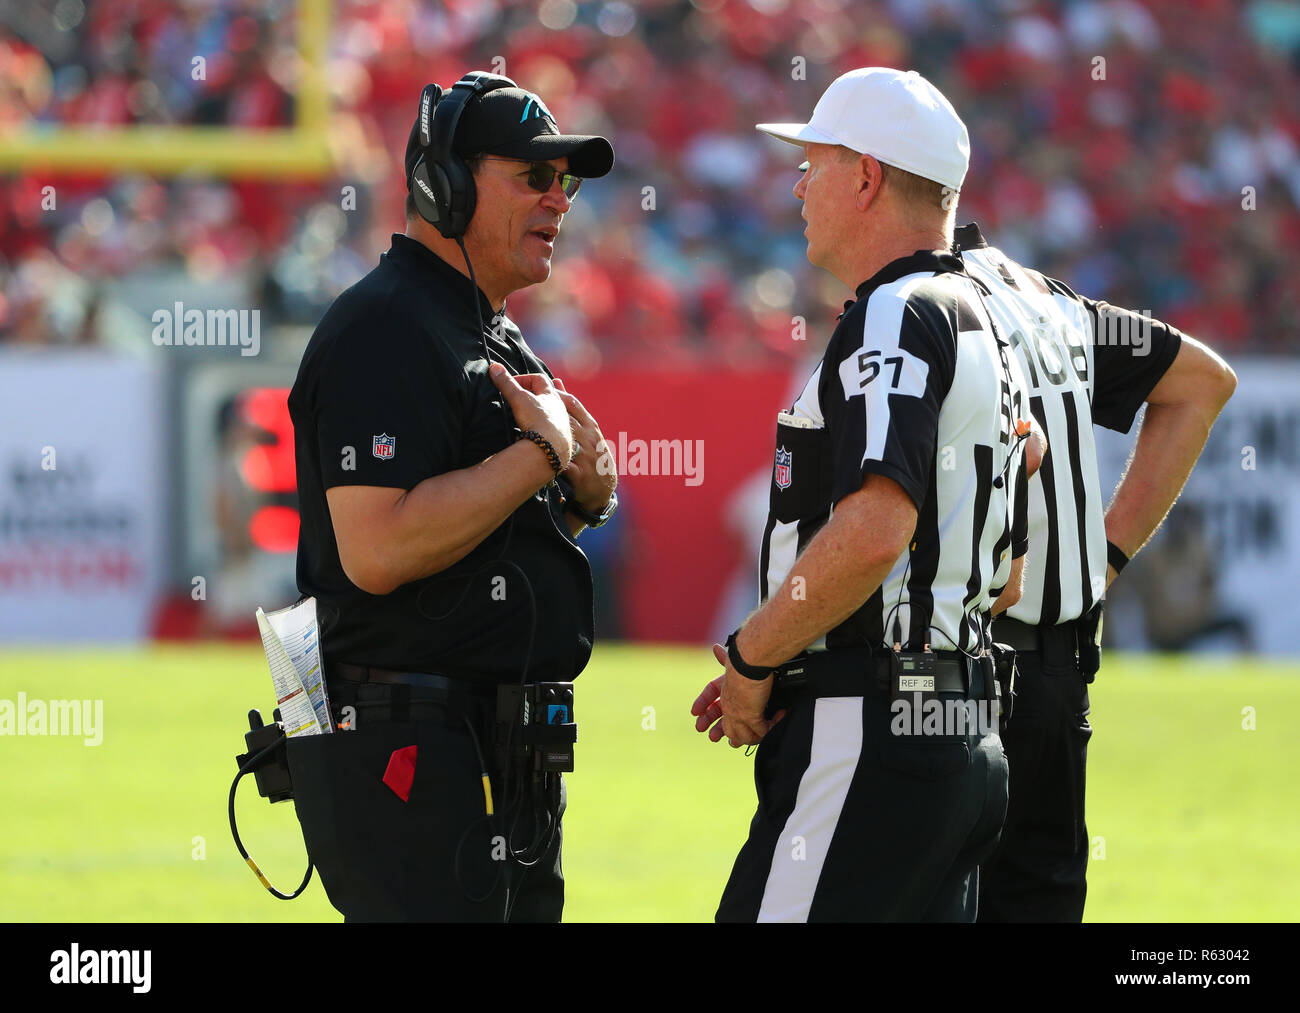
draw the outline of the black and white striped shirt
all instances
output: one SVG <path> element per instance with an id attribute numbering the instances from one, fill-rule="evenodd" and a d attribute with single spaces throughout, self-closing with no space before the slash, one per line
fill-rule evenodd
<path id="1" fill-rule="evenodd" d="M 1083 616 L 1104 594 L 1107 560 L 1103 503 L 1092 424 L 1128 433 L 1138 410 L 1175 357 L 1181 342 L 1181 332 L 1147 316 L 1078 296 L 1064 284 L 1018 264 L 987 244 L 974 223 L 956 230 L 955 243 L 969 273 L 988 288 L 986 304 L 1004 338 L 1011 343 L 1030 390 L 1030 409 L 1047 436 L 1048 453 L 1029 491 L 1029 552 L 1022 598 L 1006 614 L 1027 624 L 1053 625 Z"/>
<path id="2" fill-rule="evenodd" d="M 812 646 L 816 649 L 856 645 L 885 646 L 895 640 L 895 620 L 905 646 L 976 652 L 987 642 L 987 610 L 1008 577 L 1012 558 L 1023 553 L 1027 516 L 1022 443 L 1013 434 L 1016 420 L 1028 417 L 1027 393 L 1013 354 L 995 339 L 975 285 L 954 255 L 920 251 L 890 263 L 857 289 L 857 301 L 848 304 L 818 366 L 790 410 L 779 415 L 769 515 L 761 551 L 760 592 L 763 600 L 780 590 L 798 555 L 829 518 L 836 502 L 859 489 L 868 474 L 881 474 L 897 482 L 914 501 L 919 515 L 913 540 L 879 587 L 858 611 Z M 1017 490 L 1021 509 L 1013 518 Z"/>

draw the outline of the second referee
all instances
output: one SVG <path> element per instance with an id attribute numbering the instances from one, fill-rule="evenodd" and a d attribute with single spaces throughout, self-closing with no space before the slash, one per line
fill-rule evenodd
<path id="1" fill-rule="evenodd" d="M 956 230 L 956 242 L 969 273 L 988 289 L 987 307 L 1019 359 L 1029 387 L 1031 411 L 1053 447 L 1029 496 L 1029 535 L 1033 549 L 1021 599 L 994 623 L 994 639 L 1017 649 L 1019 675 L 1014 715 L 1002 735 L 1011 767 L 1012 790 L 1001 843 L 980 874 L 979 921 L 1080 922 L 1084 910 L 1089 843 L 1085 820 L 1086 757 L 1091 733 L 1088 687 L 1100 665 L 1100 617 L 1106 588 L 1119 569 L 1149 538 L 1179 494 L 1219 413 L 1236 386 L 1233 371 L 1212 350 L 1162 321 L 1077 295 L 1064 284 L 1018 264 L 987 243 L 975 223 Z M 1109 509 L 1103 511 L 1093 424 L 1127 434 L 1144 400 L 1148 406 L 1133 459 Z"/>
<path id="2" fill-rule="evenodd" d="M 793 191 L 803 204 L 809 260 L 856 290 L 817 368 L 790 411 L 779 414 L 771 506 L 762 552 L 760 609 L 715 654 L 726 669 L 694 702 L 698 730 L 736 746 L 761 742 L 754 767 L 759 806 L 716 913 L 719 921 L 974 920 L 976 868 L 997 841 L 1007 799 L 1007 765 L 998 735 L 984 725 L 901 735 L 891 719 L 904 688 L 946 706 L 993 701 L 993 679 L 981 658 L 988 645 L 989 611 L 1025 547 L 1022 530 L 1013 535 L 1013 509 L 1026 481 L 1019 420 L 1029 416 L 1018 366 L 993 337 L 972 282 L 951 252 L 953 200 L 968 168 L 967 130 L 945 97 L 917 73 L 867 67 L 833 81 L 806 124 L 763 124 L 759 129 L 805 148 L 806 172 Z M 785 712 L 766 713 L 778 669 Z"/>

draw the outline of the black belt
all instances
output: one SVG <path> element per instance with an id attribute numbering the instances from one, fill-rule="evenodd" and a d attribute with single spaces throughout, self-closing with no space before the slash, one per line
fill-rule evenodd
<path id="1" fill-rule="evenodd" d="M 1046 674 L 1057 675 L 1068 675 L 1079 671 L 1079 629 L 1077 620 L 1070 620 L 1059 624 L 1034 626 L 1003 616 L 993 621 L 991 630 L 993 641 L 1011 646 L 1019 654 L 1039 654 L 1038 663 Z"/>
<path id="2" fill-rule="evenodd" d="M 842 648 L 808 653 L 795 658 L 776 669 L 774 689 L 791 690 L 806 689 L 816 696 L 860 696 L 874 693 L 890 695 L 889 679 L 891 670 L 889 652 L 872 651 L 868 648 Z M 973 664 L 971 658 L 957 651 L 934 651 L 936 658 L 934 692 L 980 696 L 983 691 L 982 673 L 978 664 Z"/>
<path id="3" fill-rule="evenodd" d="M 1042 641 L 1039 633 L 1042 627 L 1030 625 L 1007 617 L 999 617 L 993 620 L 991 631 L 992 639 L 996 642 L 1006 644 L 1020 653 L 1038 652 L 1042 650 Z"/>
<path id="4" fill-rule="evenodd" d="M 403 685 L 438 690 L 448 694 L 464 694 L 486 698 L 496 698 L 496 685 L 430 673 L 397 671 L 374 667 L 338 662 L 326 665 L 327 677 L 336 677 L 352 683 L 367 684 Z"/>
<path id="5" fill-rule="evenodd" d="M 338 718 L 343 707 L 351 706 L 365 711 L 358 714 L 357 725 L 376 719 L 403 722 L 427 718 L 437 718 L 452 726 L 463 725 L 465 717 L 480 718 L 491 713 L 491 708 L 485 705 L 496 700 L 496 685 L 428 673 L 404 672 L 340 662 L 326 662 L 325 669 L 329 694 Z"/>
<path id="6" fill-rule="evenodd" d="M 1006 644 L 1019 652 L 1050 651 L 1054 649 L 1073 654 L 1077 648 L 1076 622 L 1072 620 L 1060 624 L 1034 626 L 1005 616 L 996 618 L 992 625 L 992 636 L 994 641 Z"/>

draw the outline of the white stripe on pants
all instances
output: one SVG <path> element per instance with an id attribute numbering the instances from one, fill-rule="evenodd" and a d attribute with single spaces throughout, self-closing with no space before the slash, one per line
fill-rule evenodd
<path id="1" fill-rule="evenodd" d="M 758 921 L 806 922 L 821 872 L 859 760 L 863 737 L 863 697 L 820 697 L 815 703 L 809 765 L 801 777 L 793 810 L 777 842 L 758 915 Z M 803 839 L 796 858 L 797 837 Z"/>

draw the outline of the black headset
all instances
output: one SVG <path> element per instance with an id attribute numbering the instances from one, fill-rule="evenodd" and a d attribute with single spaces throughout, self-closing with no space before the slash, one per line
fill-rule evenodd
<path id="1" fill-rule="evenodd" d="M 510 78 L 476 70 L 467 74 L 445 93 L 438 84 L 427 84 L 422 91 L 419 106 L 419 142 L 421 153 L 412 171 L 410 191 L 419 214 L 446 238 L 458 239 L 464 236 L 474 212 L 476 203 L 476 189 L 473 175 L 464 159 L 454 152 L 454 142 L 457 125 L 470 99 L 496 89 L 517 86 Z"/>

